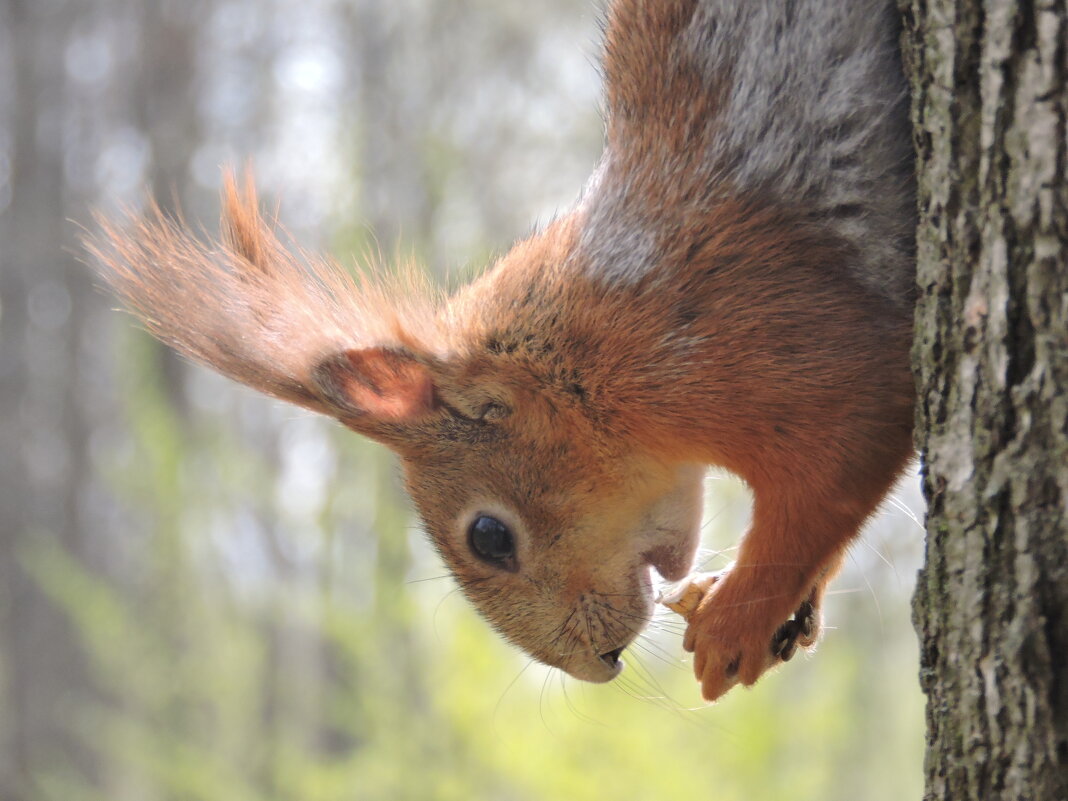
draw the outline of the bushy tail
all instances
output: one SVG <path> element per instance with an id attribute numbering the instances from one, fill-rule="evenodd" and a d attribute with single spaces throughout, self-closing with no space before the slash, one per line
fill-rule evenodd
<path id="1" fill-rule="evenodd" d="M 223 190 L 222 236 L 219 242 L 203 242 L 192 235 L 182 220 L 169 218 L 155 204 L 138 220 L 129 216 L 117 222 L 100 219 L 100 232 L 87 238 L 86 245 L 104 279 L 155 336 L 188 357 L 269 395 L 335 416 L 338 409 L 315 382 L 315 367 L 339 353 L 362 346 L 406 346 L 433 315 L 431 293 L 411 273 L 402 278 L 354 277 L 330 260 L 286 248 L 259 212 L 253 180 L 248 176 L 240 187 L 232 174 L 226 175 Z"/>

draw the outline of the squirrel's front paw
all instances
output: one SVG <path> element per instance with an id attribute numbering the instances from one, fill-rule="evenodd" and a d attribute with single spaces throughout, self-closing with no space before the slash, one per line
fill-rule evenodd
<path id="1" fill-rule="evenodd" d="M 757 588 L 737 588 L 727 577 L 720 583 L 718 574 L 715 578 L 696 577 L 693 584 L 702 588 L 704 596 L 698 604 L 690 604 L 688 610 L 679 610 L 687 619 L 689 624 L 683 643 L 685 650 L 695 652 L 694 671 L 702 686 L 702 694 L 706 701 L 714 701 L 737 683 L 751 685 L 768 669 L 793 657 L 798 646 L 806 649 L 815 643 L 820 629 L 819 591 L 815 588 L 786 621 L 782 622 L 788 612 L 782 612 L 768 595 Z"/>

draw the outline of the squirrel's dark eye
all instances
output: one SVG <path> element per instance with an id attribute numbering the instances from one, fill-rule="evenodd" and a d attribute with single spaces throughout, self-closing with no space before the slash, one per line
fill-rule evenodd
<path id="1" fill-rule="evenodd" d="M 516 569 L 515 563 L 514 540 L 511 530 L 498 519 L 485 515 L 480 515 L 471 523 L 468 534 L 470 548 L 480 558 L 500 568 L 512 571 Z"/>

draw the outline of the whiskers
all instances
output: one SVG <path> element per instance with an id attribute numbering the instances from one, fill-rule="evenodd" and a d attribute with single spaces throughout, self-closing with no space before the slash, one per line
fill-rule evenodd
<path id="1" fill-rule="evenodd" d="M 694 562 L 694 572 L 710 572 L 723 569 L 729 566 L 740 547 L 737 544 L 723 549 L 714 549 L 702 547 L 698 549 Z"/>
<path id="2" fill-rule="evenodd" d="M 612 681 L 613 687 L 634 700 L 648 704 L 690 722 L 699 723 L 692 714 L 705 706 L 689 707 L 680 702 L 667 688 L 660 674 L 669 669 L 672 677 L 681 676 L 686 683 L 690 683 L 689 659 L 683 655 L 681 640 L 687 624 L 664 607 L 658 607 L 651 616 L 637 613 L 626 606 L 626 602 L 639 596 L 632 594 L 589 593 L 584 597 L 586 615 L 597 617 L 597 623 L 589 627 L 602 629 L 606 638 L 604 642 L 627 646 L 624 655 L 625 669 Z"/>

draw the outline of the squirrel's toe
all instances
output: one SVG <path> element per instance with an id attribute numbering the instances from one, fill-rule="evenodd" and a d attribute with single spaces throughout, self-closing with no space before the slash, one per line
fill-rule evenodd
<path id="1" fill-rule="evenodd" d="M 789 661 L 796 651 L 796 647 L 809 648 L 818 640 L 821 627 L 821 618 L 819 606 L 814 602 L 815 591 L 812 596 L 801 604 L 790 619 L 781 625 L 771 639 L 770 650 L 773 657 L 784 662 Z"/>

